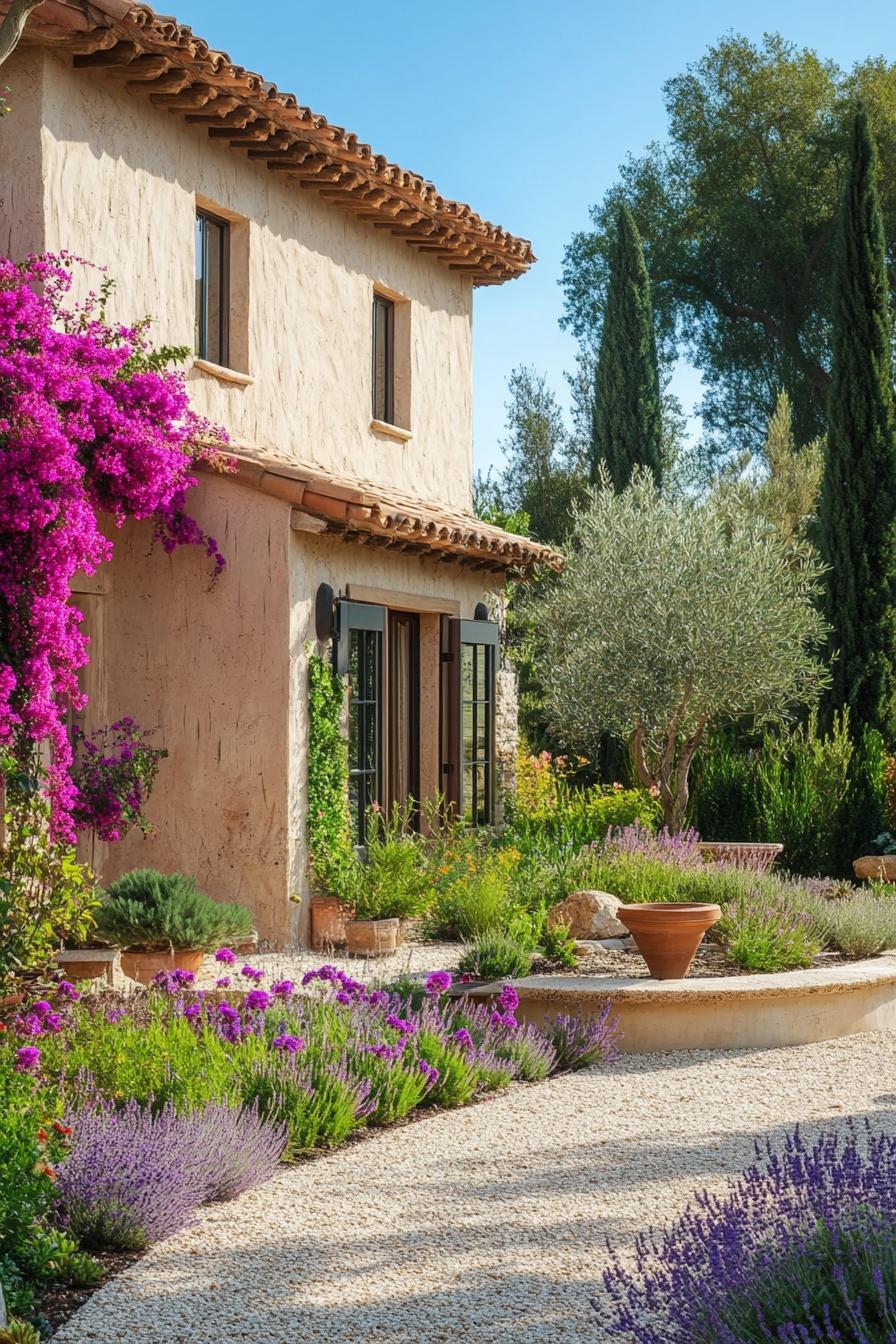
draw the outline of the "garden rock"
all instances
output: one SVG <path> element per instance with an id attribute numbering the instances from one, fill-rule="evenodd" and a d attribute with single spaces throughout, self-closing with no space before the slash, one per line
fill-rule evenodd
<path id="1" fill-rule="evenodd" d="M 593 940 L 628 937 L 628 930 L 616 916 L 616 912 L 622 903 L 619 898 L 609 893 L 598 891 L 581 891 L 573 893 L 548 912 L 547 921 L 549 929 L 561 924 L 568 927 L 572 939 Z"/>
<path id="2" fill-rule="evenodd" d="M 856 859 L 853 865 L 855 876 L 861 880 L 883 880 L 889 882 L 896 880 L 896 856 L 888 855 L 880 856 L 867 856 Z"/>

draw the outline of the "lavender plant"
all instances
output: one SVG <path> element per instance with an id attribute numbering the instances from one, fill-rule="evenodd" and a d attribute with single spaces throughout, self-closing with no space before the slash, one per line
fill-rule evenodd
<path id="1" fill-rule="evenodd" d="M 809 1147 L 798 1130 L 780 1148 L 757 1146 L 757 1162 L 718 1196 L 703 1191 L 672 1226 L 639 1237 L 633 1263 L 618 1253 L 604 1276 L 604 1295 L 593 1304 L 609 1331 L 631 1344 L 890 1344 L 894 1337 L 896 1288 L 896 1137 L 850 1126 L 844 1135 L 825 1134 Z"/>
<path id="2" fill-rule="evenodd" d="M 546 1020 L 543 1026 L 544 1034 L 554 1050 L 555 1059 L 554 1072 L 571 1071 L 593 1066 L 610 1064 L 618 1057 L 619 1021 L 612 1014 L 612 1003 L 608 1000 L 597 1018 L 589 1019 L 560 1013 Z"/>

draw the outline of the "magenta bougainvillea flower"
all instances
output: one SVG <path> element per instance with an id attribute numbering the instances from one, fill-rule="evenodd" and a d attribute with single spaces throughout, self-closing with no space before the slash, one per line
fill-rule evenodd
<path id="1" fill-rule="evenodd" d="M 3 628 L 3 652 L 0 661 L 0 741 L 29 759 L 37 743 L 47 744 L 51 757 L 48 785 L 54 836 L 73 841 L 77 790 L 71 779 L 72 748 L 68 728 L 69 711 L 83 708 L 86 699 L 78 686 L 78 671 L 87 662 L 88 641 L 80 628 L 81 614 L 70 601 L 71 581 L 78 570 L 91 574 L 112 556 L 113 545 L 100 528 L 98 514 L 108 514 L 119 527 L 129 518 L 152 520 L 158 541 L 167 553 L 182 544 L 204 545 L 217 573 L 225 564 L 217 544 L 184 511 L 198 461 L 229 466 L 220 453 L 226 436 L 191 410 L 182 374 L 154 367 L 143 327 L 110 326 L 103 313 L 105 287 L 76 306 L 66 305 L 75 266 L 87 266 L 68 254 L 32 256 L 21 264 L 0 258 L 0 616 Z"/>

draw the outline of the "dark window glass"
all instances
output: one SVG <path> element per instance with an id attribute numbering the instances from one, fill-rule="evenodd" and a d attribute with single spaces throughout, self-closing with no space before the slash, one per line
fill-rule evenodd
<path id="1" fill-rule="evenodd" d="M 229 363 L 228 319 L 229 313 L 229 224 L 203 211 L 198 211 L 196 219 L 196 309 L 195 350 L 199 357 L 223 366 Z"/>
<path id="2" fill-rule="evenodd" d="M 349 797 L 356 844 L 364 844 L 366 839 L 367 811 L 373 803 L 382 801 L 381 777 L 382 771 L 382 634 L 381 630 L 352 628 L 349 632 L 350 705 L 349 744 Z"/>
<path id="3" fill-rule="evenodd" d="M 394 302 L 376 293 L 373 300 L 372 339 L 372 413 L 374 418 L 392 424 L 394 420 Z"/>
<path id="4" fill-rule="evenodd" d="M 490 825 L 493 813 L 492 797 L 494 720 L 494 669 L 495 649 L 494 645 L 462 643 L 461 648 L 461 717 L 462 815 L 473 825 Z"/>

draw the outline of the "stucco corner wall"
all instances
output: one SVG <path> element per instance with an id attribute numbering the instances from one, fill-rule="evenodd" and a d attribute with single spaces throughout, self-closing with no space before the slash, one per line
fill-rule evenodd
<path id="1" fill-rule="evenodd" d="M 147 837 L 133 831 L 115 846 L 97 845 L 92 856 L 101 878 L 107 881 L 131 867 L 148 866 L 194 873 L 201 888 L 217 899 L 243 902 L 253 910 L 260 936 L 274 945 L 290 945 L 294 937 L 293 908 L 289 902 L 287 805 L 289 677 L 289 506 L 220 478 L 204 476 L 188 500 L 192 515 L 219 540 L 228 568 L 210 588 L 210 562 L 200 547 L 181 547 L 170 557 L 153 545 L 149 525 L 128 525 L 115 534 L 115 557 L 101 579 L 103 592 L 90 600 L 99 672 L 86 723 L 88 729 L 129 713 L 144 727 L 157 728 L 157 741 L 168 748 L 146 813 L 154 831 Z"/>

